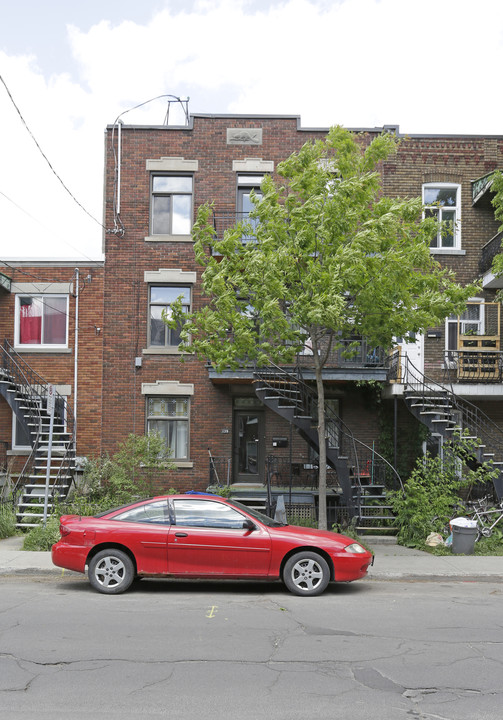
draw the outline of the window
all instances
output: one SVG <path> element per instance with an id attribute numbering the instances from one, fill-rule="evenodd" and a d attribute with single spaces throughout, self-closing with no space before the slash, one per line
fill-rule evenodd
<path id="1" fill-rule="evenodd" d="M 152 174 L 152 183 L 151 222 L 151 230 L 153 235 L 190 235 L 191 229 L 193 180 L 192 176 L 182 175 L 160 175 Z"/>
<path id="2" fill-rule="evenodd" d="M 188 458 L 189 454 L 189 397 L 152 396 L 147 398 L 147 432 L 158 432 L 164 439 L 167 447 L 171 452 L 171 458 L 175 460 L 183 460 Z"/>
<path id="3" fill-rule="evenodd" d="M 29 432 L 16 415 L 12 413 L 13 420 L 12 431 L 12 450 L 26 450 L 31 449 L 31 440 Z M 60 394 L 55 397 L 55 410 L 54 415 L 55 435 L 59 429 L 57 425 L 62 426 L 63 430 L 66 431 L 66 417 L 67 397 Z M 43 411 L 47 409 L 47 402 L 46 398 L 42 398 L 41 409 Z M 54 445 L 58 445 L 57 436 L 54 439 Z"/>
<path id="4" fill-rule="evenodd" d="M 152 503 L 145 504 L 128 510 L 114 517 L 113 520 L 121 521 L 147 523 L 162 524 L 170 524 L 169 513 L 166 499 Z"/>
<path id="5" fill-rule="evenodd" d="M 187 286 L 170 286 L 150 286 L 149 291 L 149 319 L 149 333 L 150 331 L 149 343 L 150 347 L 166 348 L 179 346 L 180 340 L 180 328 L 173 329 L 167 326 L 163 319 L 163 312 L 170 317 L 172 303 L 181 296 L 183 311 L 188 313 L 190 309 L 191 288 Z"/>
<path id="6" fill-rule="evenodd" d="M 256 239 L 252 232 L 256 227 L 258 222 L 258 218 L 249 218 L 249 214 L 255 207 L 252 201 L 251 196 L 252 190 L 257 197 L 262 197 L 262 193 L 260 187 L 264 177 L 263 175 L 238 175 L 238 187 L 237 202 L 238 220 L 251 224 L 251 231 L 249 235 L 243 235 L 243 241 L 245 242 Z"/>
<path id="7" fill-rule="evenodd" d="M 38 348 L 59 349 L 68 347 L 68 295 L 16 295 L 15 343 L 16 347 L 31 348 Z"/>
<path id="8" fill-rule="evenodd" d="M 454 351 L 459 350 L 458 328 L 461 335 L 470 335 L 479 336 L 484 334 L 484 321 L 483 304 L 482 300 L 472 300 L 467 304 L 467 308 L 460 316 L 456 315 L 449 316 L 446 320 L 446 354 L 448 362 L 453 362 L 455 359 Z"/>
<path id="9" fill-rule="evenodd" d="M 246 518 L 243 515 L 227 505 L 208 500 L 200 500 L 196 501 L 192 500 L 174 500 L 176 526 L 215 528 L 243 529 Z"/>
<path id="10" fill-rule="evenodd" d="M 423 186 L 423 203 L 425 207 L 424 213 L 425 217 L 434 217 L 440 222 L 448 223 L 447 227 L 439 228 L 436 237 L 432 239 L 431 248 L 460 248 L 460 231 L 459 227 L 460 217 L 460 186 L 443 183 L 436 184 L 428 184 Z"/>

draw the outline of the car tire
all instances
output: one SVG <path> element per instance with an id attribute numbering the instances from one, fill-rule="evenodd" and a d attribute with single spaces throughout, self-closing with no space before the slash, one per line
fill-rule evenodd
<path id="1" fill-rule="evenodd" d="M 125 552 L 111 548 L 102 550 L 95 555 L 89 563 L 88 575 L 89 581 L 93 588 L 102 593 L 109 594 L 118 594 L 124 592 L 129 588 L 135 577 L 135 571 L 133 563 L 131 559 Z"/>
<path id="2" fill-rule="evenodd" d="M 327 562 L 322 556 L 317 553 L 309 551 L 303 551 L 295 554 L 289 558 L 285 564 L 283 571 L 283 581 L 290 592 L 302 596 L 313 596 L 321 594 L 326 588 L 330 580 L 330 570 Z"/>

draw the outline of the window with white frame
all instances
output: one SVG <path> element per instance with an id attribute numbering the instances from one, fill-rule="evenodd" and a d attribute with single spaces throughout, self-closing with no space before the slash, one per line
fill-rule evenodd
<path id="1" fill-rule="evenodd" d="M 27 450 L 31 449 L 31 439 L 29 434 L 29 430 L 19 419 L 13 412 L 12 415 L 12 450 Z M 65 432 L 66 430 L 66 409 L 67 397 L 60 394 L 58 394 L 55 399 L 54 422 L 56 428 L 59 424 Z M 41 406 L 42 411 L 47 409 L 47 399 L 42 397 Z"/>
<path id="2" fill-rule="evenodd" d="M 451 362 L 455 360 L 454 352 L 459 349 L 459 334 L 464 335 L 474 335 L 476 336 L 484 334 L 484 324 L 483 301 L 479 298 L 475 298 L 470 300 L 464 312 L 460 315 L 451 315 L 446 320 L 446 353 L 447 359 Z"/>
<path id="3" fill-rule="evenodd" d="M 190 235 L 192 222 L 193 177 L 189 175 L 159 174 L 152 173 L 151 178 L 151 235 Z"/>
<path id="4" fill-rule="evenodd" d="M 174 329 L 169 327 L 163 320 L 163 316 L 170 318 L 171 314 L 171 305 L 179 298 L 181 298 L 182 308 L 185 313 L 190 312 L 191 292 L 191 286 L 165 285 L 151 285 L 149 288 L 149 346 L 156 348 L 164 348 L 177 347 L 180 343 L 180 326 Z"/>
<path id="5" fill-rule="evenodd" d="M 189 412 L 190 406 L 189 397 L 179 396 L 158 396 L 147 397 L 147 432 L 158 432 L 164 440 L 167 448 L 171 451 L 171 460 L 186 460 L 189 456 Z"/>
<path id="6" fill-rule="evenodd" d="M 60 349 L 68 347 L 68 314 L 69 300 L 68 295 L 56 295 L 46 294 L 42 295 L 20 294 L 16 296 L 15 323 L 15 346 L 22 348 L 34 348 Z"/>
<path id="7" fill-rule="evenodd" d="M 444 249 L 455 249 L 460 247 L 460 243 L 461 193 L 461 188 L 460 184 L 438 183 L 423 184 L 423 194 L 424 216 L 435 218 L 439 224 L 437 233 L 431 242 L 431 248 Z"/>
<path id="8" fill-rule="evenodd" d="M 238 185 L 237 194 L 237 202 L 238 220 L 248 223 L 251 227 L 249 235 L 243 235 L 243 241 L 248 241 L 256 239 L 253 232 L 257 225 L 259 219 L 248 217 L 255 207 L 252 201 L 252 192 L 258 198 L 262 197 L 262 193 L 260 187 L 265 175 L 252 175 L 240 174 L 237 178 Z"/>

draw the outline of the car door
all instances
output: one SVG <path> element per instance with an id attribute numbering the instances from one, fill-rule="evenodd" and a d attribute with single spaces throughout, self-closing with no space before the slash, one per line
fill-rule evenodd
<path id="1" fill-rule="evenodd" d="M 246 526 L 248 519 L 239 511 L 225 503 L 209 499 L 188 498 L 172 500 L 175 524 L 170 527 L 168 538 L 168 567 L 169 573 L 180 575 L 234 577 L 268 576 L 271 554 L 271 541 L 267 529 L 257 523 L 253 523 L 251 528 Z"/>
<path id="2" fill-rule="evenodd" d="M 170 522 L 169 511 L 167 501 L 164 499 L 159 501 L 144 503 L 116 514 L 107 524 L 107 540 L 123 544 L 133 552 L 137 567 L 138 574 L 153 575 L 166 575 L 168 571 L 167 564 L 167 551 Z"/>

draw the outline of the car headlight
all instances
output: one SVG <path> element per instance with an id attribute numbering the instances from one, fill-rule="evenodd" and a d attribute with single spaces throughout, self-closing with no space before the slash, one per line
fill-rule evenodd
<path id="1" fill-rule="evenodd" d="M 344 548 L 344 552 L 345 551 L 349 553 L 362 554 L 367 552 L 365 548 L 359 544 L 357 543 L 352 543 Z"/>

